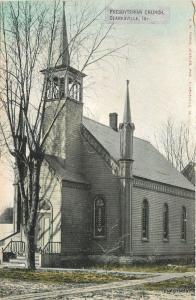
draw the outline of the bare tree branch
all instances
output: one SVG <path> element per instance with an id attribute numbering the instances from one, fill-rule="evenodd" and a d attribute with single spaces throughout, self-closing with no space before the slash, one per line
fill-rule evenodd
<path id="1" fill-rule="evenodd" d="M 162 127 L 159 132 L 155 135 L 156 143 L 158 147 L 163 154 L 172 164 L 176 168 L 180 171 L 184 169 L 189 162 L 195 162 L 196 154 L 196 145 L 195 140 L 193 135 L 191 135 L 190 130 L 185 123 L 181 122 L 180 126 L 175 125 L 175 122 L 170 117 L 165 124 L 164 123 Z"/>

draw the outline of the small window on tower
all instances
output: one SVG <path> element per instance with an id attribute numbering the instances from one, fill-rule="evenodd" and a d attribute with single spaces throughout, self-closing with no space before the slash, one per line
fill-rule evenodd
<path id="1" fill-rule="evenodd" d="M 60 93 L 60 98 L 63 98 L 65 95 L 65 79 L 64 78 L 60 78 L 60 85 L 59 89 Z"/>
<path id="2" fill-rule="evenodd" d="M 69 87 L 68 85 L 69 94 L 70 98 L 76 100 L 76 101 L 80 101 L 81 97 L 81 87 L 79 82 L 74 80 L 73 78 L 69 78 Z"/>
<path id="3" fill-rule="evenodd" d="M 65 86 L 64 88 L 65 82 L 65 80 L 62 76 L 61 78 L 57 77 L 53 77 L 53 98 L 56 99 L 63 98 L 65 95 Z"/>
<path id="4" fill-rule="evenodd" d="M 53 90 L 53 97 L 54 99 L 58 99 L 59 97 L 59 82 L 58 77 L 53 77 L 53 88 L 52 86 Z"/>
<path id="5" fill-rule="evenodd" d="M 94 201 L 94 237 L 97 238 L 102 238 L 106 236 L 106 212 L 105 201 L 102 196 L 97 196 Z"/>

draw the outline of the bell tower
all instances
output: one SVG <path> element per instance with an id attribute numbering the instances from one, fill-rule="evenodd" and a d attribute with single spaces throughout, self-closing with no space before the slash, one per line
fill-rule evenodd
<path id="1" fill-rule="evenodd" d="M 69 46 L 67 32 L 65 13 L 65 4 L 63 1 L 63 11 L 62 22 L 60 50 L 59 56 L 57 61 L 56 66 L 47 68 L 47 69 L 41 71 L 44 75 L 46 80 L 45 99 L 46 101 L 50 101 L 68 98 L 83 103 L 83 77 L 87 75 L 70 66 L 70 61 Z"/>
<path id="2" fill-rule="evenodd" d="M 54 124 L 51 131 L 48 141 L 47 140 L 46 153 L 48 154 L 57 156 L 64 160 L 68 164 L 75 168 L 78 163 L 77 161 L 78 153 L 80 146 L 80 125 L 82 120 L 83 108 L 83 79 L 86 75 L 70 65 L 70 59 L 69 46 L 65 14 L 65 5 L 63 1 L 62 25 L 59 52 L 59 56 L 55 66 L 46 69 L 41 71 L 45 78 L 45 91 L 46 111 L 44 121 L 43 132 L 47 130 L 51 123 L 58 108 L 62 106 L 63 107 L 60 114 Z"/>

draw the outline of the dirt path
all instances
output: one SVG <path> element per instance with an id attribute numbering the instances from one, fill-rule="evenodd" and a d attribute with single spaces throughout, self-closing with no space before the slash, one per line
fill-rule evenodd
<path id="1" fill-rule="evenodd" d="M 111 283 L 94 285 L 90 286 L 64 289 L 47 292 L 30 293 L 26 294 L 10 296 L 9 297 L 5 297 L 2 299 L 9 300 L 16 300 L 29 299 L 27 300 L 36 299 L 80 299 L 96 299 L 94 300 L 103 299 L 153 299 L 148 297 L 146 293 L 147 298 L 145 298 L 145 292 L 137 298 L 139 291 L 135 292 L 135 298 L 129 294 L 131 298 L 123 298 L 124 290 L 132 288 L 141 285 L 145 283 L 155 283 L 172 279 L 180 278 L 186 276 L 194 276 L 194 274 L 188 272 L 186 273 L 172 273 L 154 274 L 155 276 L 143 279 L 133 280 L 127 280 L 119 282 L 115 282 Z M 178 295 L 173 295 L 167 294 L 166 298 L 156 298 L 156 295 L 154 299 L 191 299 L 191 295 L 186 294 L 184 295 L 181 294 L 182 298 L 179 298 Z M 113 295 L 112 298 L 108 297 L 107 292 L 109 290 L 109 295 L 116 294 L 115 291 L 121 291 L 122 297 L 117 298 Z M 103 293 L 106 293 L 106 298 L 105 297 Z M 188 297 L 184 298 L 187 295 Z"/>

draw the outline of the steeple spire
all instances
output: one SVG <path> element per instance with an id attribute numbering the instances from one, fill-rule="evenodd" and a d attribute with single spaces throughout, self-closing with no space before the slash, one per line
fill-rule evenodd
<path id="1" fill-rule="evenodd" d="M 129 91 L 129 80 L 127 80 L 127 83 L 126 96 L 124 110 L 123 123 L 131 123 L 131 113 L 130 106 Z"/>
<path id="2" fill-rule="evenodd" d="M 135 128 L 134 125 L 131 120 L 130 100 L 129 97 L 129 80 L 127 80 L 126 95 L 124 110 L 123 122 L 121 123 L 119 128 L 120 130 L 120 136 L 121 136 L 120 140 L 121 150 L 120 149 L 121 155 L 121 159 L 129 160 L 131 159 L 132 161 L 133 157 L 133 133 Z"/>
<path id="3" fill-rule="evenodd" d="M 62 24 L 62 28 L 61 45 L 61 64 L 64 65 L 69 66 L 70 64 L 70 58 L 68 44 L 67 28 L 66 26 L 65 9 L 65 3 L 63 0 L 63 13 Z"/>
<path id="4" fill-rule="evenodd" d="M 47 82 L 45 94 L 45 100 L 50 101 L 57 99 L 62 100 L 69 99 L 69 102 L 73 100 L 83 104 L 83 79 L 86 75 L 78 70 L 70 66 L 69 46 L 67 33 L 65 11 L 65 2 L 63 2 L 62 20 L 61 27 L 60 35 L 59 40 L 59 46 L 58 61 L 54 66 L 41 71 L 44 75 Z"/>
<path id="5" fill-rule="evenodd" d="M 123 239 L 122 250 L 124 255 L 130 255 L 132 252 L 132 223 L 129 221 L 132 220 L 132 199 L 133 177 L 133 141 L 134 125 L 131 121 L 131 115 L 129 93 L 129 82 L 127 79 L 126 94 L 125 105 L 124 110 L 123 123 L 121 123 L 119 128 L 120 134 L 120 158 L 119 162 L 120 172 L 120 178 L 122 190 L 121 197 L 121 209 L 123 218 L 121 218 L 121 231 Z"/>

